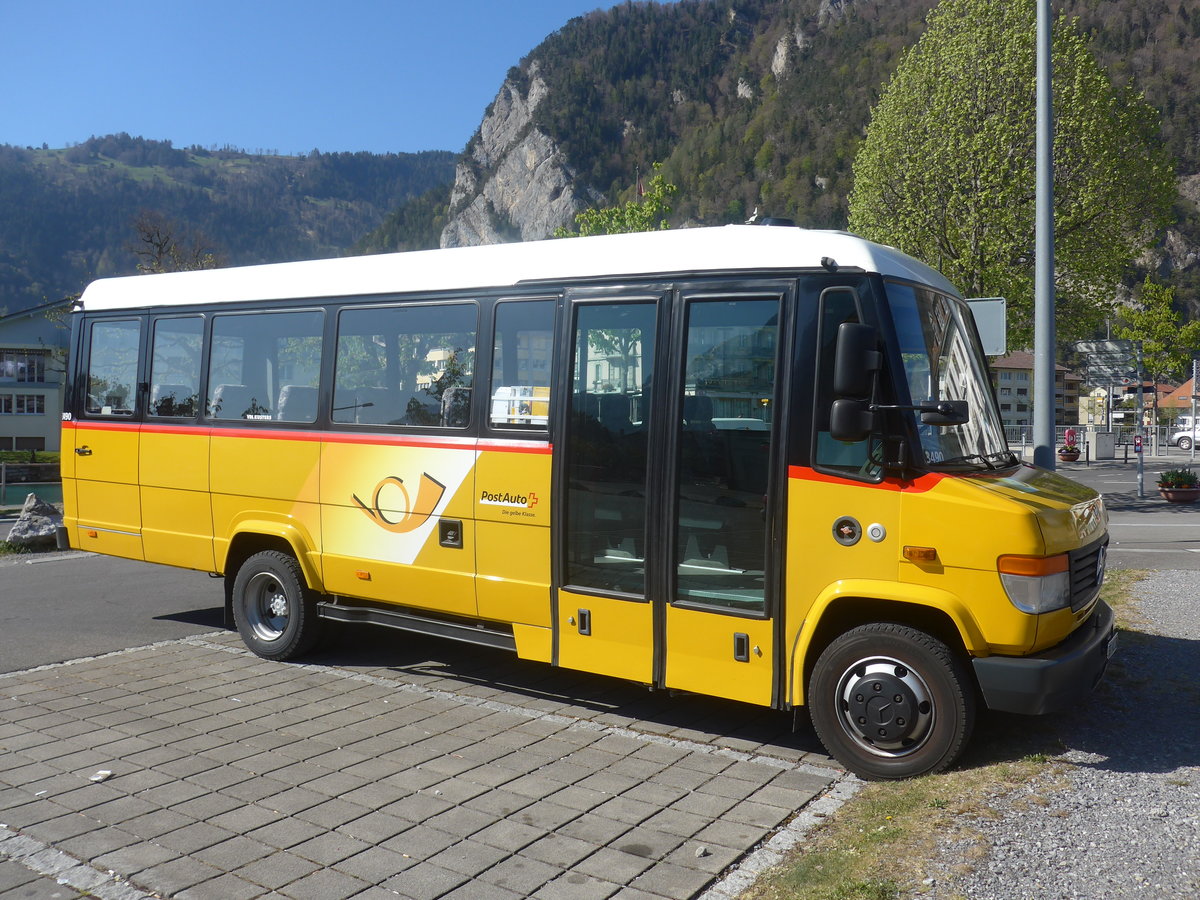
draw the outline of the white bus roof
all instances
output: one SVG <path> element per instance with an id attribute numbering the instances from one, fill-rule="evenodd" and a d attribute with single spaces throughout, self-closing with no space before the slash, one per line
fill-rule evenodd
<path id="1" fill-rule="evenodd" d="M 186 272 L 101 279 L 90 284 L 80 298 L 86 311 L 310 298 L 345 297 L 448 290 L 476 290 L 513 287 L 526 282 L 549 282 L 601 278 L 642 278 L 670 274 L 816 269 L 826 257 L 842 268 L 855 268 L 923 283 L 958 296 L 957 290 L 936 270 L 898 251 L 844 232 L 807 230 L 791 226 L 723 226 L 338 258 Z"/>

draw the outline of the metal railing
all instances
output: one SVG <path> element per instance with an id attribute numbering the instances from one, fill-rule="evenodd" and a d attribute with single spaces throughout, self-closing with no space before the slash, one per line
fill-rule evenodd
<path id="1" fill-rule="evenodd" d="M 0 462 L 0 506 L 9 506 L 22 504 L 29 493 L 35 493 L 49 502 L 61 502 L 61 479 L 59 463 L 16 463 Z"/>

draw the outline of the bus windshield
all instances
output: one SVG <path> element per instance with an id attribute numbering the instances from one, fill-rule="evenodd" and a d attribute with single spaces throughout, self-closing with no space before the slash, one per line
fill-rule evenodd
<path id="1" fill-rule="evenodd" d="M 982 350 L 967 320 L 967 308 L 963 303 L 931 289 L 889 281 L 887 291 L 905 374 L 910 404 L 942 400 L 967 400 L 970 417 L 965 424 L 945 427 L 921 423 L 919 413 L 912 412 L 921 446 L 916 461 L 930 469 L 992 469 L 1016 464 L 1015 456 L 1009 451 L 992 392 Z"/>

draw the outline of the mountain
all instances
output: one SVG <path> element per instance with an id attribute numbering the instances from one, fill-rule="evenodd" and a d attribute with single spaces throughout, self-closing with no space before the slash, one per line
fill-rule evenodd
<path id="1" fill-rule="evenodd" d="M 670 5 L 634 1 L 571 20 L 513 67 L 458 164 L 453 189 L 424 199 L 425 209 L 402 208 L 360 246 L 373 251 L 541 238 L 572 221 L 579 208 L 628 201 L 654 161 L 662 161 L 665 178 L 679 187 L 672 224 L 741 222 L 755 209 L 814 227 L 845 228 L 853 161 L 875 102 L 906 49 L 920 37 L 932 0 L 682 0 Z M 1178 160 L 1181 180 L 1178 226 L 1167 237 L 1156 265 L 1178 285 L 1200 287 L 1200 231 L 1195 202 L 1200 164 L 1200 4 L 1194 0 L 1066 0 L 1058 5 L 1090 37 L 1095 54 L 1117 82 L 1131 81 L 1162 114 L 1162 140 Z"/>
<path id="2" fill-rule="evenodd" d="M 77 146 L 59 150 L 0 146 L 0 309 L 11 312 L 80 291 L 93 277 L 133 273 L 138 260 L 130 248 L 136 239 L 133 223 L 143 210 L 154 210 L 186 232 L 204 234 L 228 264 L 247 264 L 341 255 L 399 205 L 453 179 L 455 155 L 446 151 L 414 154 L 312 153 L 302 157 L 253 155 L 234 149 L 174 148 L 170 143 L 121 134 L 92 138 Z"/>
<path id="3" fill-rule="evenodd" d="M 853 161 L 874 104 L 906 49 L 918 39 L 935 0 L 681 0 L 668 4 L 638 0 L 570 20 L 511 69 L 462 156 L 439 152 L 412 155 L 312 154 L 305 157 L 254 156 L 235 150 L 176 149 L 169 143 L 118 135 L 93 139 L 67 150 L 0 147 L 0 306 L 13 310 L 79 290 L 91 277 L 134 271 L 132 222 L 142 209 L 152 209 L 215 240 L 229 264 L 541 238 L 572 222 L 577 210 L 628 201 L 654 162 L 662 162 L 665 178 L 679 187 L 671 224 L 743 222 L 754 209 L 813 227 L 845 228 Z M 1179 162 L 1178 222 L 1144 268 L 1156 268 L 1200 314 L 1200 66 L 1200 0 L 1061 0 L 1056 9 L 1078 19 L 1100 60 L 1118 82 L 1130 81 L 1161 111 L 1163 142 Z"/>

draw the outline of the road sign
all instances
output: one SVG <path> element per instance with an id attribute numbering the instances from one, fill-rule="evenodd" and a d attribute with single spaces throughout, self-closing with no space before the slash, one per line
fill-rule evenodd
<path id="1" fill-rule="evenodd" d="M 1095 365 L 1089 364 L 1085 370 L 1089 380 L 1108 379 L 1116 380 L 1125 379 L 1136 380 L 1136 373 L 1132 368 L 1126 365 Z"/>
<path id="2" fill-rule="evenodd" d="M 1121 364 L 1132 366 L 1134 361 L 1133 354 L 1125 352 L 1114 352 L 1104 351 L 1102 352 L 1095 352 L 1087 354 L 1086 359 L 1088 364 Z"/>
<path id="3" fill-rule="evenodd" d="M 1114 339 L 1101 341 L 1083 341 L 1072 343 L 1072 349 L 1081 353 L 1108 352 L 1116 352 L 1120 351 L 1129 352 L 1133 350 L 1133 341 L 1129 340 Z"/>

